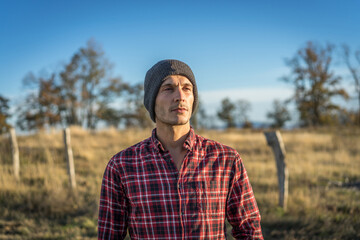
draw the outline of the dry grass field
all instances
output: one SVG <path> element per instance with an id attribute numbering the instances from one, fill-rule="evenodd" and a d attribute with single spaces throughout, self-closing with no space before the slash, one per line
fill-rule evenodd
<path id="1" fill-rule="evenodd" d="M 262 216 L 262 226 L 265 239 L 360 239 L 360 129 L 336 129 L 322 130 L 297 130 L 281 132 L 287 153 L 286 158 L 289 174 L 289 189 L 288 210 L 284 211 L 278 207 L 278 187 L 275 161 L 271 150 L 267 145 L 262 131 L 246 131 L 242 130 L 224 131 L 207 131 L 197 132 L 204 136 L 221 142 L 237 149 L 243 159 L 249 175 Z M 72 127 L 71 133 L 76 172 L 77 194 L 72 194 L 69 184 L 62 140 L 62 132 L 58 131 L 18 137 L 21 166 L 21 180 L 17 182 L 13 174 L 9 141 L 5 134 L 0 139 L 0 239 L 96 239 L 97 213 L 101 180 L 106 163 L 117 152 L 149 136 L 152 130 L 134 130 L 118 131 L 113 129 L 91 132 Z"/>

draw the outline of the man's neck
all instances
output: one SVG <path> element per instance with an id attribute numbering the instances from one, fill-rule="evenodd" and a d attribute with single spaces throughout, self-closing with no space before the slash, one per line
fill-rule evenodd
<path id="1" fill-rule="evenodd" d="M 183 125 L 170 126 L 172 125 L 157 124 L 156 127 L 156 131 L 157 137 L 162 144 L 167 150 L 176 149 L 181 149 L 189 133 L 190 129 L 190 123 Z"/>

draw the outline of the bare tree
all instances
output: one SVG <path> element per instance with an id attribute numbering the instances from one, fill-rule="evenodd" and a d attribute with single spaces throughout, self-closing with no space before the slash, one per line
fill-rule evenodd
<path id="1" fill-rule="evenodd" d="M 78 102 L 79 108 L 76 114 L 80 115 L 80 122 L 88 128 L 94 129 L 99 119 L 97 112 L 99 101 L 103 103 L 108 102 L 105 99 L 114 93 L 119 95 L 121 93 L 123 85 L 120 78 L 111 78 L 109 75 L 111 68 L 109 61 L 105 58 L 104 53 L 100 45 L 93 40 L 89 40 L 85 48 L 80 48 L 78 52 L 74 56 L 71 62 L 70 73 L 71 79 L 75 81 L 73 86 L 78 86 L 81 92 L 77 96 L 79 97 Z M 70 93 L 73 94 L 73 89 L 70 87 Z M 104 94 L 104 91 L 108 93 L 108 95 Z M 63 76 L 68 76 L 67 74 L 63 74 Z M 72 108 L 70 112 L 73 112 Z"/>
<path id="2" fill-rule="evenodd" d="M 61 95 L 63 99 L 61 107 L 61 112 L 62 120 L 64 125 L 78 125 L 92 129 L 96 127 L 97 123 L 101 120 L 105 120 L 111 118 L 110 125 L 118 125 L 120 120 L 116 109 L 112 109 L 109 105 L 123 93 L 127 86 L 120 77 L 112 77 L 111 74 L 112 65 L 106 57 L 104 52 L 99 44 L 92 39 L 88 41 L 86 47 L 82 47 L 76 52 L 60 74 Z"/>
<path id="3" fill-rule="evenodd" d="M 357 94 L 358 102 L 358 106 L 357 121 L 356 119 L 357 125 L 359 125 L 360 127 L 360 49 L 355 51 L 356 52 L 352 53 L 349 46 L 345 44 L 342 46 L 343 58 L 345 63 L 347 67 L 350 72 L 355 84 L 355 90 Z M 351 55 L 353 55 L 353 59 L 352 57 Z"/>
<path id="4" fill-rule="evenodd" d="M 61 111 L 62 121 L 64 125 L 83 125 L 79 115 L 79 111 L 81 107 L 80 90 L 80 77 L 77 72 L 79 59 L 81 57 L 77 54 L 74 54 L 70 61 L 59 74 L 60 76 L 61 93 L 63 101 L 60 107 Z"/>
<path id="5" fill-rule="evenodd" d="M 92 129 L 95 128 L 100 120 L 111 122 L 111 126 L 119 123 L 120 117 L 117 109 L 113 109 L 109 106 L 129 87 L 120 78 L 116 78 L 110 76 L 111 65 L 105 57 L 101 47 L 94 40 L 90 40 L 86 47 L 80 48 L 73 56 L 69 62 L 60 73 L 52 73 L 50 77 L 38 77 L 31 73 L 24 78 L 23 84 L 30 91 L 26 97 L 25 103 L 20 106 L 19 111 L 18 125 L 23 129 L 38 129 L 47 126 L 62 125 L 66 126 L 73 125 L 78 125 Z"/>

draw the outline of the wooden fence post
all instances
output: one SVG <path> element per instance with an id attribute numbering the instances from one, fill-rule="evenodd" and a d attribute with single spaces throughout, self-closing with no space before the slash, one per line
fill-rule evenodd
<path id="1" fill-rule="evenodd" d="M 75 171 L 74 165 L 73 154 L 71 146 L 71 141 L 70 130 L 69 128 L 65 128 L 63 132 L 64 140 L 65 152 L 67 163 L 69 179 L 72 190 L 76 190 L 76 186 Z"/>
<path id="2" fill-rule="evenodd" d="M 288 187 L 288 176 L 289 178 L 288 172 L 285 161 L 285 149 L 283 141 L 281 135 L 279 131 L 274 132 L 274 131 L 270 132 L 265 132 L 266 139 L 269 146 L 272 147 L 273 152 L 275 157 L 277 169 L 278 178 L 279 186 L 279 206 L 281 206 L 285 211 L 287 207 Z"/>
<path id="3" fill-rule="evenodd" d="M 14 128 L 10 128 L 9 131 L 11 144 L 12 154 L 13 165 L 14 175 L 17 181 L 18 180 L 19 182 L 20 178 L 20 173 L 19 175 L 20 169 L 19 152 L 18 144 L 17 142 L 16 133 Z"/>

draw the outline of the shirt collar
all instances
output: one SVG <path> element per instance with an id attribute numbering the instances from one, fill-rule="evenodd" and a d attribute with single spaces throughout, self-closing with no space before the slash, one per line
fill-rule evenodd
<path id="1" fill-rule="evenodd" d="M 187 150 L 191 150 L 193 148 L 195 141 L 196 137 L 195 132 L 193 128 L 194 127 L 190 127 L 190 130 L 188 136 L 185 141 L 183 147 L 187 149 Z M 156 129 L 155 127 L 152 131 L 151 141 L 155 149 L 159 151 L 165 151 L 165 149 L 161 143 L 158 139 L 156 135 Z"/>

